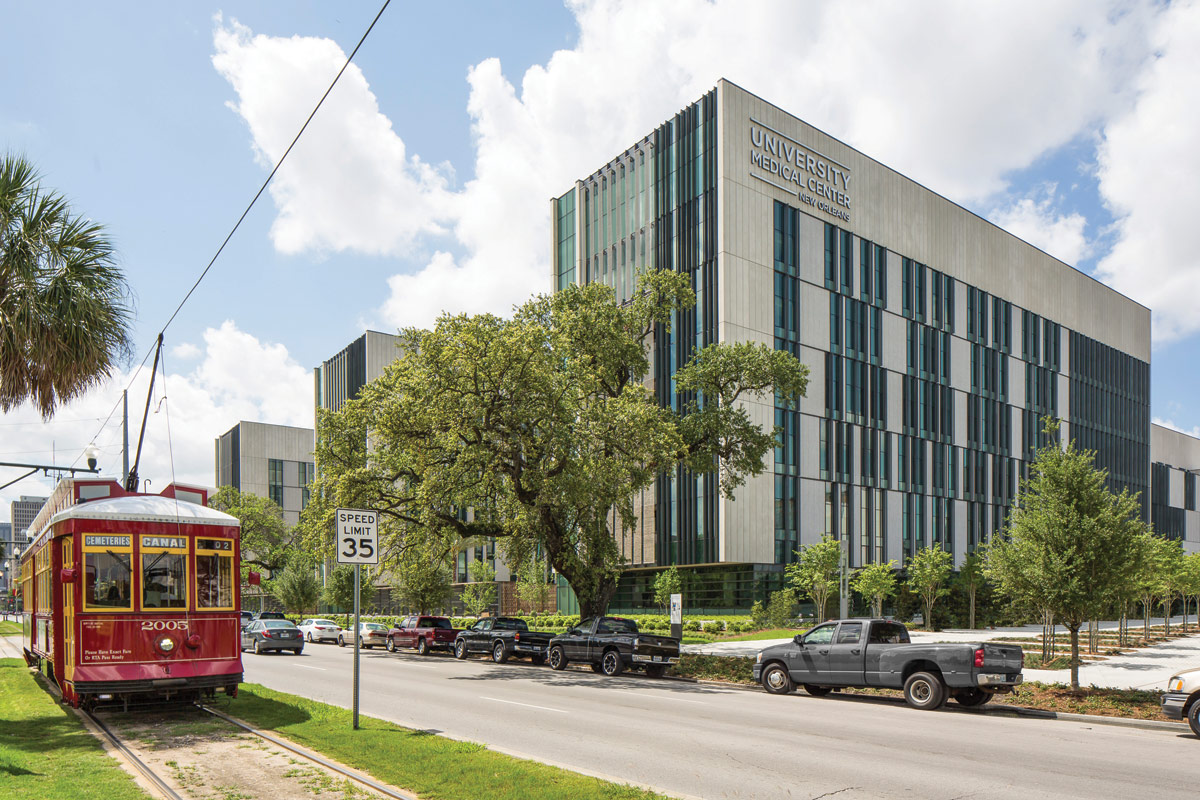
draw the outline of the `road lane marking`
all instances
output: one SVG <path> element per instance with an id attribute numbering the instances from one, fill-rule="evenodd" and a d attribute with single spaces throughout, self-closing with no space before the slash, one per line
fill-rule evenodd
<path id="1" fill-rule="evenodd" d="M 633 695 L 643 698 L 648 697 L 652 697 L 662 699 L 666 699 L 681 702 L 697 704 L 707 704 L 703 701 L 675 697 L 668 694 L 658 693 L 641 692 L 629 690 L 617 690 L 611 689 L 608 691 L 612 692 Z"/>
<path id="2" fill-rule="evenodd" d="M 327 668 L 306 665 L 300 664 L 295 664 L 294 666 L 301 668 L 317 670 L 323 671 L 327 671 Z"/>
<path id="3" fill-rule="evenodd" d="M 559 713 L 569 713 L 564 710 L 535 705 L 513 701 L 483 696 L 481 696 L 481 699 L 490 700 L 496 702 L 522 706 Z"/>

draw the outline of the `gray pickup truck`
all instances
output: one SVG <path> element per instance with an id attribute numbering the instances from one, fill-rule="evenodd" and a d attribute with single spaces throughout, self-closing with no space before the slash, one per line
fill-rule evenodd
<path id="1" fill-rule="evenodd" d="M 839 688 L 884 688 L 903 689 L 906 701 L 916 709 L 938 709 L 951 697 L 965 707 L 985 705 L 996 693 L 1007 693 L 1021 683 L 1024 654 L 1020 646 L 988 643 L 946 643 L 912 644 L 903 624 L 881 619 L 847 619 L 827 622 L 795 637 L 793 641 L 760 651 L 753 669 L 754 676 L 770 694 L 786 694 L 801 684 L 810 695 L 823 696 Z"/>

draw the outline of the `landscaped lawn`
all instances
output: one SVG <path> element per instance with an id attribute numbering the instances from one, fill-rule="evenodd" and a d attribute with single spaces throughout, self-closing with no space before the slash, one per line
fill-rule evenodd
<path id="1" fill-rule="evenodd" d="M 392 785 L 414 792 L 426 800 L 500 800 L 568 798 L 575 800 L 605 799 L 656 800 L 664 796 L 636 788 L 612 783 L 532 761 L 519 759 L 487 749 L 482 745 L 453 740 L 360 715 L 360 730 L 352 730 L 352 711 L 275 691 L 256 684 L 241 684 L 238 697 L 222 708 L 228 713 L 255 726 L 272 731 Z"/>
<path id="2" fill-rule="evenodd" d="M 39 800 L 77 800 L 84 797 L 104 798 L 108 800 L 144 800 L 148 797 L 114 759 L 105 753 L 99 741 L 88 732 L 78 718 L 55 702 L 19 659 L 0 659 L 0 798 Z"/>
<path id="3" fill-rule="evenodd" d="M 20 635 L 21 631 L 20 623 L 11 621 L 0 620 L 0 636 Z"/>
<path id="4" fill-rule="evenodd" d="M 740 641 L 752 641 L 778 639 L 790 639 L 807 628 L 802 629 L 771 629 L 758 631 L 753 633 L 730 636 L 721 638 L 719 641 L 725 642 Z"/>

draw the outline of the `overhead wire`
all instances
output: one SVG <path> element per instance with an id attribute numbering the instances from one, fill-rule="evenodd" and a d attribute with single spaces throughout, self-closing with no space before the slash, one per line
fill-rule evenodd
<path id="1" fill-rule="evenodd" d="M 260 197 L 267 188 L 278 171 L 350 64 L 377 23 L 390 4 L 391 0 L 384 0 L 383 4 L 364 33 L 287 148 L 220 245 L 204 269 L 155 337 L 155 344 L 149 349 L 129 381 L 124 391 L 128 391 L 135 381 L 168 328 L 209 272 Z M 121 401 L 119 398 L 95 435 L 102 431 L 112 417 Z M 71 462 L 72 466 L 82 457 L 82 452 Z M 172 472 L 174 467 L 172 458 Z M 164 383 L 166 377 L 164 370 Z"/>

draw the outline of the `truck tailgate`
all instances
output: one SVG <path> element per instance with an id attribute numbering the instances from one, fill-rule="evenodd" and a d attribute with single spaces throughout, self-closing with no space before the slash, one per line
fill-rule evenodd
<path id="1" fill-rule="evenodd" d="M 984 655 L 983 670 L 991 672 L 1016 673 L 1021 671 L 1023 664 L 1023 649 L 1018 645 L 1013 645 L 989 643 L 983 643 Z"/>
<path id="2" fill-rule="evenodd" d="M 636 640 L 635 654 L 643 656 L 661 656 L 678 657 L 680 652 L 679 640 L 673 638 L 638 633 Z"/>

